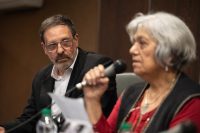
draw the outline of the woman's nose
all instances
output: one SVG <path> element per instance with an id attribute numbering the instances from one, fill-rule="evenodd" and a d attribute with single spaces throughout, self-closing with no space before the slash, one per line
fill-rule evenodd
<path id="1" fill-rule="evenodd" d="M 131 55 L 136 54 L 140 53 L 138 51 L 138 47 L 136 43 L 134 43 L 130 49 L 129 52 Z"/>

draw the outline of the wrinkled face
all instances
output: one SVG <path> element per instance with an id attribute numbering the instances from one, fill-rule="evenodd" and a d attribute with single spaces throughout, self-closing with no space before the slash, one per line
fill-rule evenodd
<path id="1" fill-rule="evenodd" d="M 60 43 L 58 43 L 58 47 L 56 51 L 50 53 L 42 42 L 41 44 L 44 50 L 46 55 L 48 55 L 48 56 L 52 62 L 57 68 L 61 70 L 61 69 L 64 70 L 70 67 L 70 66 L 73 62 L 75 58 L 77 53 L 78 41 L 78 35 L 77 33 L 74 37 L 74 40 L 68 42 L 71 43 L 72 43 L 72 47 L 68 49 L 63 49 L 63 48 Z M 48 44 L 58 42 L 62 42 L 60 41 L 66 40 L 73 39 L 70 28 L 66 25 L 58 25 L 47 29 L 44 33 L 44 38 L 45 44 Z"/>
<path id="2" fill-rule="evenodd" d="M 145 77 L 143 76 L 148 76 L 154 74 L 156 74 L 161 68 L 161 66 L 156 62 L 154 58 L 154 54 L 156 49 L 157 44 L 156 40 L 149 36 L 149 35 L 144 28 L 140 27 L 138 30 L 135 34 L 133 38 L 134 41 L 132 46 L 129 51 L 132 56 L 132 61 L 133 61 L 132 65 L 133 67 L 134 73 L 143 78 Z"/>

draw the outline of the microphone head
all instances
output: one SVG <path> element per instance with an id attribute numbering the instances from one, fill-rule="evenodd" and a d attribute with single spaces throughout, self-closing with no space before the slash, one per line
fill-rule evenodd
<path id="1" fill-rule="evenodd" d="M 116 60 L 113 64 L 115 69 L 115 73 L 118 74 L 124 72 L 126 70 L 127 66 L 125 62 L 126 61 L 119 59 L 121 60 Z"/>

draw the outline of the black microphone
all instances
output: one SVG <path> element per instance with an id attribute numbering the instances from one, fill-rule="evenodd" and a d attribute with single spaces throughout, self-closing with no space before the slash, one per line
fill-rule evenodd
<path id="1" fill-rule="evenodd" d="M 118 74 L 124 72 L 126 70 L 127 66 L 125 62 L 126 61 L 120 60 L 116 60 L 116 61 L 105 69 L 105 73 L 104 77 L 110 77 L 116 75 L 114 74 Z M 86 80 L 80 83 L 76 84 L 76 88 L 81 89 L 82 87 L 87 85 L 87 81 Z"/>
<path id="2" fill-rule="evenodd" d="M 189 120 L 187 120 L 181 123 L 169 130 L 160 132 L 158 133 L 198 133 L 198 132 L 197 128 L 195 124 Z"/>

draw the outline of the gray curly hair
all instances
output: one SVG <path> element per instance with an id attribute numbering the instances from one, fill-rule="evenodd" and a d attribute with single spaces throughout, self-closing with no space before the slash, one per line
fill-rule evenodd
<path id="1" fill-rule="evenodd" d="M 126 29 L 129 35 L 131 41 L 133 44 L 133 36 L 139 28 L 143 27 L 148 33 L 151 37 L 157 40 L 157 45 L 154 57 L 157 62 L 163 67 L 167 66 L 171 66 L 175 69 L 177 70 L 181 70 L 190 62 L 196 58 L 196 44 L 193 35 L 187 26 L 182 20 L 175 16 L 171 14 L 162 12 L 158 12 L 156 13 L 144 15 L 141 13 L 136 14 L 135 18 L 126 26 Z M 172 57 L 172 59 L 169 63 L 169 57 Z"/>

